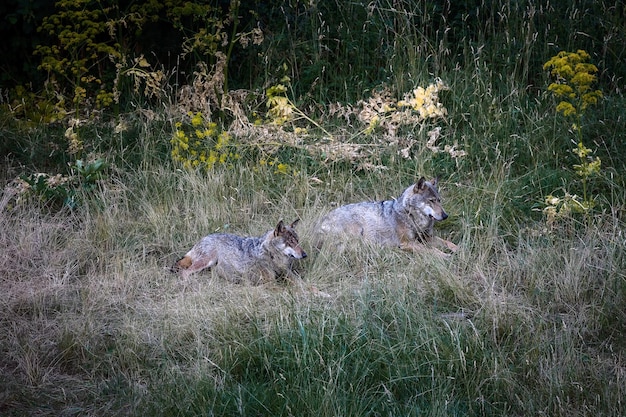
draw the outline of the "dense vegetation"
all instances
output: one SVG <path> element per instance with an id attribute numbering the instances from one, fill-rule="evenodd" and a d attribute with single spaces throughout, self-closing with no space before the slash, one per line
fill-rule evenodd
<path id="1" fill-rule="evenodd" d="M 0 4 L 2 64 L 0 110 L 1 155 L 0 240 L 0 415 L 436 415 L 624 415 L 626 411 L 626 268 L 624 223 L 626 164 L 624 77 L 625 10 L 622 2 L 444 1 L 315 2 L 303 1 L 126 2 L 73 0 L 30 2 L 15 0 Z M 339 203 L 393 198 L 421 175 L 438 177 L 448 220 L 437 224 L 437 233 L 459 244 L 459 252 L 447 259 L 354 243 L 341 251 L 312 249 L 317 219 Z M 301 264 L 303 281 L 331 295 L 326 299 L 282 283 L 255 286 L 229 282 L 207 272 L 182 281 L 167 268 L 202 236 L 217 231 L 258 236 L 281 220 L 300 218 L 300 239 L 311 256 Z"/>

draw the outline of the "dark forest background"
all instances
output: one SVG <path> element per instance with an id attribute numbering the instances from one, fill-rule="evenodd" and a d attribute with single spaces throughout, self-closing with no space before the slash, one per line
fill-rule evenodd
<path id="1" fill-rule="evenodd" d="M 618 90 L 623 86 L 626 22 L 624 2 L 584 0 L 562 2 L 548 1 L 467 0 L 463 1 L 412 1 L 390 0 L 366 2 L 322 1 L 258 1 L 242 0 L 236 7 L 237 33 L 259 28 L 263 32 L 264 42 L 249 49 L 235 43 L 229 63 L 230 87 L 250 89 L 261 85 L 267 80 L 268 72 L 287 63 L 293 76 L 297 96 L 309 95 L 331 101 L 357 99 L 364 90 L 397 77 L 397 69 L 410 71 L 409 64 L 418 59 L 429 72 L 440 73 L 464 64 L 470 48 L 481 48 L 494 74 L 502 74 L 533 87 L 543 75 L 542 65 L 546 58 L 561 50 L 586 49 L 601 70 L 599 77 L 604 91 Z M 183 54 L 183 42 L 204 29 L 209 36 L 222 32 L 232 36 L 234 20 L 228 18 L 234 11 L 230 1 L 100 1 L 6 0 L 0 6 L 0 53 L 3 58 L 0 64 L 0 86 L 5 96 L 19 85 L 37 93 L 54 73 L 40 68 L 45 55 L 34 53 L 39 46 L 62 47 L 58 35 L 64 30 L 91 30 L 90 38 L 97 44 L 109 45 L 121 54 L 136 56 L 144 54 L 152 65 L 181 74 L 178 82 L 185 83 L 199 61 L 212 59 L 211 54 L 225 47 L 219 44 L 213 49 Z M 101 78 L 113 77 L 115 66 L 103 52 L 92 62 Z M 425 42 L 431 50 L 411 51 L 409 41 Z M 81 58 L 90 51 L 78 50 L 76 57 L 61 49 L 59 58 Z M 107 33 L 108 23 L 116 27 L 115 33 Z M 92 24 L 78 27 L 78 20 Z M 445 60 L 440 53 L 446 51 Z"/>

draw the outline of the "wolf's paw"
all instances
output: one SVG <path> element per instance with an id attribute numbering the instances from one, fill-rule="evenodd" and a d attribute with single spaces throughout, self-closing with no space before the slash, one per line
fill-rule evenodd
<path id="1" fill-rule="evenodd" d="M 445 242 L 445 246 L 452 252 L 457 252 L 459 248 L 457 245 L 452 242 L 446 240 Z"/>
<path id="2" fill-rule="evenodd" d="M 331 295 L 323 291 L 319 290 L 316 286 L 312 285 L 309 289 L 312 294 L 318 297 L 326 298 L 330 298 L 331 296 Z"/>

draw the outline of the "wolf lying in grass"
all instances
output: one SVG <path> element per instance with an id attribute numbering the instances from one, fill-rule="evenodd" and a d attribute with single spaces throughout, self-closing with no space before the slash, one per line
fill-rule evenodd
<path id="1" fill-rule="evenodd" d="M 433 231 L 435 222 L 445 220 L 448 216 L 442 207 L 441 200 L 437 187 L 437 178 L 427 182 L 422 176 L 417 182 L 409 187 L 396 199 L 379 202 L 364 202 L 344 205 L 328 213 L 321 221 L 319 227 L 321 235 L 318 247 L 322 245 L 329 235 L 346 235 L 350 237 L 357 237 L 380 245 L 398 247 L 404 250 L 413 251 L 425 250 L 425 244 L 431 244 L 455 252 L 458 248 L 454 243 L 434 236 Z M 441 250 L 435 249 L 441 254 Z"/>
<path id="2" fill-rule="evenodd" d="M 287 226 L 281 220 L 274 229 L 269 231 L 260 237 L 242 237 L 230 234 L 221 233 L 208 235 L 201 240 L 184 256 L 175 263 L 171 270 L 179 273 L 185 279 L 191 274 L 207 268 L 213 268 L 217 274 L 228 279 L 237 281 L 243 278 L 254 284 L 266 282 L 283 276 L 293 281 L 297 277 L 293 270 L 295 260 L 304 259 L 307 255 L 299 243 L 298 236 L 294 228 L 299 220 L 294 221 L 291 225 Z"/>

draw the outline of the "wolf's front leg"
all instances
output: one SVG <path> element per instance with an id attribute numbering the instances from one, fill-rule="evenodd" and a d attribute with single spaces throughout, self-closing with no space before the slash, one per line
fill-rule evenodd
<path id="1" fill-rule="evenodd" d="M 440 247 L 446 248 L 447 249 L 454 253 L 458 251 L 458 246 L 452 242 L 438 237 L 433 237 L 433 243 Z"/>
<path id="2" fill-rule="evenodd" d="M 403 242 L 400 246 L 401 250 L 409 251 L 415 253 L 431 253 L 439 257 L 444 258 L 449 258 L 451 255 L 442 251 L 439 249 L 426 243 L 427 244 L 419 242 L 416 241 L 412 242 Z"/>

